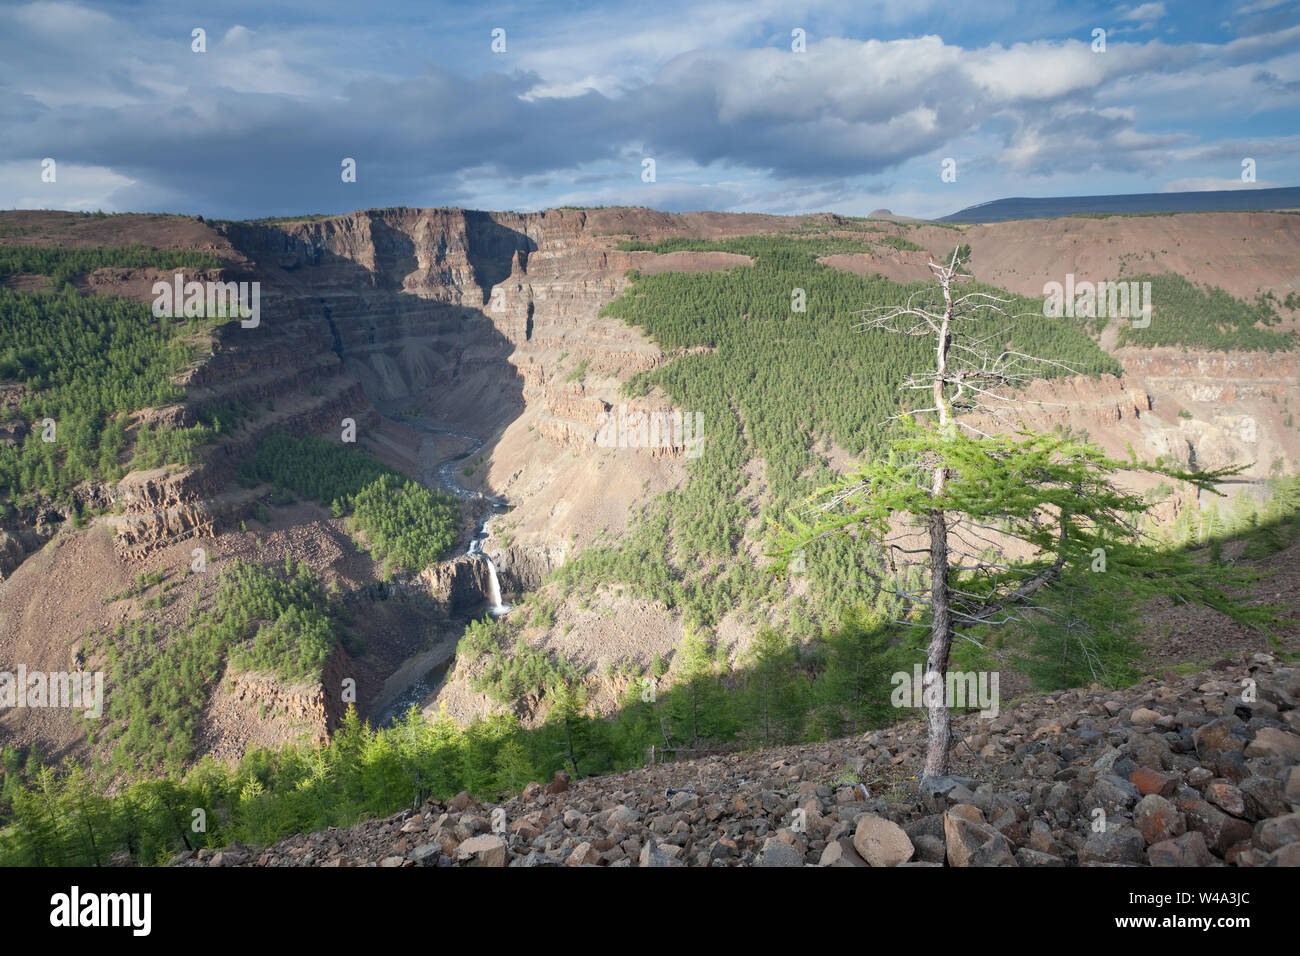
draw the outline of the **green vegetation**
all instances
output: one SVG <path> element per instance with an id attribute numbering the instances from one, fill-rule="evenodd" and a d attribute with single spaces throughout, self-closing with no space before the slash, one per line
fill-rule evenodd
<path id="1" fill-rule="evenodd" d="M 100 268 L 206 269 L 219 267 L 219 261 L 211 254 L 192 251 L 161 250 L 143 245 L 112 247 L 15 246 L 0 246 L 0 282 L 12 275 L 33 274 L 49 277 L 52 290 L 62 289 L 65 284 Z"/>
<path id="2" fill-rule="evenodd" d="M 687 625 L 707 628 L 735 608 L 757 624 L 761 605 L 773 599 L 770 574 L 751 560 L 739 560 L 748 542 L 762 542 L 762 529 L 834 476 L 815 446 L 830 440 L 854 458 L 871 458 L 883 448 L 889 420 L 916 394 L 899 390 L 906 370 L 924 363 L 926 346 L 912 337 L 854 331 L 855 311 L 934 295 L 929 287 L 855 275 L 816 263 L 816 257 L 864 248 L 856 240 L 749 237 L 715 242 L 681 239 L 623 245 L 657 251 L 716 249 L 753 256 L 755 264 L 714 273 L 637 275 L 628 292 L 604 311 L 643 329 L 666 351 L 706 345 L 714 351 L 686 355 L 629 381 L 626 391 L 635 396 L 660 387 L 685 414 L 702 413 L 704 437 L 687 485 L 648 504 L 632 532 L 617 545 L 590 549 L 561 569 L 556 579 L 562 588 L 587 591 L 593 583 L 627 582 L 637 595 L 685 609 Z M 847 608 L 864 603 L 885 610 L 865 570 L 863 549 L 848 539 L 809 547 L 806 562 L 811 598 L 795 598 L 782 605 L 792 637 L 808 639 L 834 623 Z M 1044 355 L 1086 373 L 1119 372 L 1119 364 L 1103 353 L 1074 320 L 1043 318 L 1041 301 L 1004 294 L 1014 319 L 981 327 L 983 335 L 1005 331 L 1003 341 L 1025 353 Z M 760 507 L 746 500 L 746 468 L 758 460 L 767 492 Z M 806 291 L 806 312 L 792 312 L 792 290 Z"/>
<path id="3" fill-rule="evenodd" d="M 581 683 L 584 669 L 559 654 L 553 655 L 529 647 L 520 633 L 518 625 L 505 618 L 489 619 L 471 622 L 458 646 L 457 657 L 459 663 L 470 667 L 475 673 L 470 685 L 476 690 L 487 694 L 499 703 L 510 707 L 527 698 L 553 697 L 562 685 Z M 505 649 L 512 635 L 517 635 L 508 653 Z"/>
<path id="4" fill-rule="evenodd" d="M 584 358 L 575 369 L 566 375 L 564 380 L 566 383 L 575 381 L 580 383 L 584 381 L 586 372 L 590 359 Z"/>
<path id="5" fill-rule="evenodd" d="M 142 596 L 150 588 L 160 584 L 167 576 L 166 572 L 161 570 L 153 572 L 146 576 L 143 572 L 138 572 L 132 587 L 120 593 L 106 598 L 104 603 L 111 603 L 131 597 Z"/>
<path id="6" fill-rule="evenodd" d="M 363 488 L 384 475 L 397 473 L 360 449 L 314 436 L 295 437 L 277 429 L 262 440 L 254 453 L 244 460 L 240 467 L 240 478 L 250 486 L 264 481 L 288 489 L 325 507 L 342 499 L 349 499 Z"/>
<path id="7" fill-rule="evenodd" d="M 1136 329 L 1127 321 L 1121 323 L 1119 345 L 1175 346 L 1213 350 L 1272 351 L 1289 350 L 1295 347 L 1295 333 L 1270 330 L 1281 320 L 1266 298 L 1261 297 L 1253 304 L 1243 302 L 1218 287 L 1201 288 L 1178 274 L 1125 276 L 1125 281 L 1151 282 L 1152 319 L 1148 328 Z"/>
<path id="8" fill-rule="evenodd" d="M 455 498 L 423 487 L 401 475 L 387 474 L 361 489 L 353 498 L 355 521 L 365 536 L 372 554 L 378 560 L 389 559 L 399 567 L 416 572 L 441 559 L 452 545 L 459 522 L 459 507 Z"/>
<path id="9" fill-rule="evenodd" d="M 0 839 L 0 865 L 95 865 L 123 851 L 132 863 L 158 864 L 186 847 L 221 847 L 234 840 L 263 845 L 292 833 L 352 824 L 368 816 L 390 814 L 431 797 L 446 800 L 463 789 L 487 799 L 502 789 L 517 791 L 531 780 L 543 780 L 562 767 L 582 775 L 641 767 L 651 745 L 694 748 L 746 741 L 791 742 L 850 726 L 832 713 L 833 707 L 862 708 L 870 696 L 877 713 L 888 713 L 889 683 L 873 686 L 847 679 L 842 703 L 818 697 L 825 704 L 824 719 L 809 721 L 800 715 L 812 699 L 807 660 L 791 671 L 791 650 L 779 640 L 757 641 L 752 672 L 729 674 L 701 639 L 679 672 L 680 684 L 653 696 L 642 680 L 627 684 L 623 707 L 613 719 L 599 719 L 588 714 L 585 689 L 576 680 L 553 679 L 550 684 L 551 709 L 541 727 L 525 731 L 514 717 L 499 716 L 478 720 L 460 731 L 446 715 L 427 723 L 414 708 L 395 727 L 375 730 L 361 724 L 352 709 L 330 743 L 249 753 L 235 769 L 206 758 L 182 776 L 134 782 L 107 798 L 102 775 L 67 762 L 59 769 L 43 767 L 38 754 L 5 749 L 0 801 Z M 497 646 L 494 624 L 466 632 L 468 645 Z M 190 826 L 193 808 L 204 809 L 208 829 L 196 833 Z M 539 672 L 521 679 L 550 679 Z"/>
<path id="10" fill-rule="evenodd" d="M 250 485 L 265 481 L 332 508 L 336 517 L 352 513 L 357 528 L 362 533 L 373 556 L 408 570 L 418 570 L 440 559 L 452 545 L 459 521 L 459 506 L 454 497 L 422 487 L 362 451 L 313 436 L 296 437 L 277 431 L 267 437 L 241 467 L 241 479 Z"/>
<path id="11" fill-rule="evenodd" d="M 119 625 L 104 644 L 107 655 L 106 683 L 112 688 L 103 720 L 97 726 L 98 733 L 113 743 L 113 766 L 120 771 L 179 771 L 194 755 L 194 728 L 227 658 L 233 668 L 264 671 L 290 682 L 317 680 L 331 649 L 337 641 L 340 627 L 338 612 L 330 609 L 310 570 L 287 559 L 281 573 L 240 562 L 222 574 L 211 610 L 193 610 L 183 627 L 164 630 L 152 621 L 138 620 Z"/>
<path id="12" fill-rule="evenodd" d="M 925 251 L 924 247 L 903 237 L 890 236 L 874 241 L 899 251 Z"/>
<path id="13" fill-rule="evenodd" d="M 170 464 L 183 465 L 191 464 L 196 459 L 196 449 L 200 446 L 211 442 L 215 436 L 214 430 L 200 424 L 189 428 L 158 427 L 142 424 L 137 431 L 131 468 L 136 469 L 151 469 Z"/>
<path id="14" fill-rule="evenodd" d="M 104 769 L 89 770 L 67 761 L 58 768 L 43 766 L 39 752 L 6 748 L 0 759 L 0 865 L 104 865 L 118 853 L 136 865 L 162 863 L 182 848 L 223 847 L 233 840 L 262 846 L 289 835 L 391 814 L 431 798 L 447 800 L 463 789 L 484 800 L 544 779 L 563 766 L 584 775 L 643 767 L 650 745 L 685 759 L 694 750 L 830 739 L 916 715 L 890 706 L 892 672 L 908 673 L 924 658 L 916 643 L 869 611 L 852 611 L 819 642 L 800 645 L 773 631 L 757 635 L 742 666 L 731 670 L 703 632 L 689 632 L 672 663 L 673 686 L 650 693 L 646 677 L 626 681 L 627 667 L 610 667 L 600 680 L 624 681 L 621 710 L 606 720 L 588 715 L 583 686 L 544 670 L 533 675 L 552 702 L 542 726 L 526 731 L 513 716 L 492 716 L 458 730 L 446 714 L 426 722 L 414 708 L 395 727 L 371 730 L 350 713 L 330 743 L 251 752 L 234 768 L 208 758 L 166 779 L 140 780 L 109 791 Z M 1275 497 L 1240 514 L 1248 540 L 1294 541 L 1300 534 L 1300 478 L 1275 483 Z M 1082 568 L 1057 592 L 1076 603 L 1053 610 L 1087 614 L 1131 600 L 1104 587 L 1110 576 Z M 1061 645 L 1045 632 L 1041 646 L 1030 649 L 1041 685 L 1054 688 L 1092 672 L 1074 656 L 1060 660 Z M 470 661 L 492 654 L 514 635 L 499 622 L 484 621 L 468 629 L 460 651 Z M 1115 687 L 1134 671 L 1121 668 L 1131 649 L 1118 643 L 1095 645 L 1110 667 L 1108 683 Z M 984 652 L 964 643 L 953 651 L 954 669 L 997 669 Z M 289 606 L 322 605 L 292 583 L 297 573 L 275 578 Z M 1206 565 L 1214 544 L 1197 529 L 1193 536 L 1208 541 L 1172 559 Z M 165 669 L 156 668 L 155 696 L 186 702 L 193 696 L 164 684 Z M 1155 582 L 1171 562 L 1143 553 L 1147 579 Z M 250 589 L 265 621 L 269 586 L 257 581 Z M 200 833 L 191 828 L 194 808 L 203 810 L 208 827 Z M 227 613 L 248 620 L 232 590 Z M 171 658 L 181 667 L 193 655 L 177 653 Z"/>
<path id="15" fill-rule="evenodd" d="M 127 471 L 122 461 L 128 449 L 130 412 L 180 401 L 184 392 L 171 380 L 191 363 L 195 351 L 184 332 L 198 329 L 198 320 L 157 320 L 146 306 L 123 298 L 49 293 L 26 294 L 0 289 L 0 381 L 16 381 L 22 388 L 18 404 L 20 423 L 27 436 L 16 446 L 0 446 L 0 489 L 14 499 L 37 492 L 52 498 L 66 498 L 74 485 L 86 479 L 117 480 Z M 162 429 L 141 429 L 142 460 L 148 468 L 172 455 L 187 461 L 193 444 L 207 440 L 209 433 L 193 429 L 172 437 Z M 53 433 L 42 424 L 46 418 L 53 421 Z"/>

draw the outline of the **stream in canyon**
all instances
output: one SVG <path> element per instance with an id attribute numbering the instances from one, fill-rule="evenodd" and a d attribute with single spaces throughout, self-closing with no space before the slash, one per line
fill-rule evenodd
<path id="1" fill-rule="evenodd" d="M 467 489 L 458 480 L 456 471 L 460 463 L 470 459 L 480 451 L 486 442 L 484 438 L 433 425 L 421 419 L 405 418 L 404 423 L 429 436 L 451 437 L 468 443 L 467 449 L 452 456 L 443 458 L 437 455 L 437 442 L 424 442 L 421 447 L 419 481 L 427 487 L 439 488 L 466 502 L 486 502 L 492 509 L 484 518 L 470 541 L 466 554 L 481 558 L 487 565 L 489 576 L 489 588 L 487 596 L 488 613 L 496 618 L 510 612 L 510 606 L 503 603 L 495 564 L 481 547 L 488 536 L 487 526 L 492 518 L 509 510 L 505 500 Z"/>
<path id="2" fill-rule="evenodd" d="M 495 618 L 510 613 L 511 606 L 503 601 L 495 564 L 482 548 L 489 535 L 488 525 L 492 518 L 509 510 L 508 503 L 503 499 L 465 488 L 457 478 L 457 469 L 479 452 L 487 442 L 485 438 L 435 425 L 421 418 L 403 416 L 400 422 L 422 434 L 417 481 L 426 487 L 444 491 L 469 504 L 486 505 L 488 509 L 479 522 L 464 554 L 486 562 L 489 587 L 485 596 L 487 613 Z M 388 699 L 390 685 L 404 688 L 379 708 L 376 718 L 378 726 L 388 726 L 402 718 L 412 706 L 419 707 L 439 689 L 455 662 L 455 653 L 463 623 L 453 620 L 451 630 L 456 632 L 438 642 L 435 646 L 408 659 L 389 677 L 380 693 L 380 700 Z M 439 448 L 449 438 L 463 442 L 466 448 L 451 455 L 440 453 Z"/>

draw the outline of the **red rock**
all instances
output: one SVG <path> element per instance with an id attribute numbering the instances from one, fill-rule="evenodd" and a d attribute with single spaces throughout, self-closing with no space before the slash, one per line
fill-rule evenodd
<path id="1" fill-rule="evenodd" d="M 1149 846 L 1183 835 L 1186 831 L 1186 821 L 1184 817 L 1170 801 L 1156 794 L 1149 794 L 1140 800 L 1134 810 L 1134 824 Z"/>
<path id="2" fill-rule="evenodd" d="M 1207 800 L 1233 816 L 1240 817 L 1245 816 L 1245 806 L 1242 792 L 1236 786 L 1223 782 L 1215 782 L 1210 784 L 1205 788 L 1204 795 Z"/>
<path id="3" fill-rule="evenodd" d="M 1165 797 L 1171 797 L 1177 791 L 1180 780 L 1177 774 L 1165 773 L 1146 767 L 1138 767 L 1130 775 L 1129 780 L 1136 787 L 1142 796 L 1153 794 Z"/>

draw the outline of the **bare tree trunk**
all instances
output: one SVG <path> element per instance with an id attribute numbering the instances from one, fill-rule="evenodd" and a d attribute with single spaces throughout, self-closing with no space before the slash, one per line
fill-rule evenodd
<path id="1" fill-rule="evenodd" d="M 933 511 L 929 519 L 931 575 L 932 621 L 923 686 L 923 700 L 927 706 L 928 744 L 922 779 L 926 779 L 947 773 L 951 733 L 950 717 L 946 692 L 946 677 L 953 633 L 948 582 L 948 548 L 946 515 L 941 511 Z"/>
<path id="2" fill-rule="evenodd" d="M 922 775 L 923 779 L 946 774 L 948 766 L 948 754 L 952 735 L 946 688 L 946 678 L 953 633 L 948 575 L 949 559 L 946 514 L 942 509 L 935 509 L 929 517 L 932 622 L 923 687 L 923 700 L 927 708 L 928 734 L 926 758 Z M 949 275 L 943 275 L 941 281 L 945 302 L 945 310 L 937 336 L 935 373 L 933 393 L 940 428 L 946 428 L 949 423 L 949 411 L 944 390 L 947 383 L 947 366 L 953 311 Z M 935 467 L 931 494 L 937 498 L 944 493 L 948 476 L 946 468 Z"/>

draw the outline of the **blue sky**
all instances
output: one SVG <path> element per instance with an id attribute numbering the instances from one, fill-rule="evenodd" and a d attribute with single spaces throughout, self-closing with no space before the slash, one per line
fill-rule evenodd
<path id="1" fill-rule="evenodd" d="M 548 3 L 306 2 L 198 4 L 145 0 L 85 4 L 45 1 L 0 5 L 0 207 L 179 212 L 232 219 L 397 205 L 529 210 L 558 205 L 642 205 L 656 208 L 863 215 L 878 208 L 929 218 L 996 198 L 1300 185 L 1300 3 L 1275 0 L 1122 4 L 928 0 L 780 3 L 763 0 Z M 357 182 L 341 181 L 342 159 L 356 159 Z M 192 51 L 193 29 L 206 30 L 206 53 Z M 1241 181 L 1242 160 L 1255 160 L 1256 182 Z M 41 162 L 56 161 L 56 181 L 42 182 Z M 956 181 L 941 179 L 944 159 L 955 160 Z M 505 52 L 491 49 L 496 29 L 505 30 Z M 655 161 L 655 182 L 642 181 L 646 158 Z M 1105 29 L 1105 51 L 1093 50 L 1095 29 Z M 804 52 L 792 50 L 795 29 L 806 36 Z"/>

